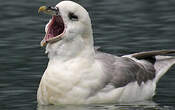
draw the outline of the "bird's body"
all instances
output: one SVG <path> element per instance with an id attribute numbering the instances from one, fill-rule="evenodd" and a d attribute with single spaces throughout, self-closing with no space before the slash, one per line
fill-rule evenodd
<path id="1" fill-rule="evenodd" d="M 161 76 L 175 63 L 175 59 L 173 57 L 165 56 L 158 56 L 163 54 L 174 53 L 174 50 L 166 51 L 153 51 L 142 53 L 138 53 L 119 57 L 109 54 L 100 52 L 94 49 L 92 32 L 91 23 L 89 16 L 87 12 L 84 8 L 77 4 L 73 2 L 69 1 L 63 1 L 54 8 L 44 9 L 46 8 L 39 9 L 48 13 L 50 10 L 55 12 L 52 19 L 46 27 L 46 35 L 42 43 L 43 44 L 48 43 L 46 48 L 49 58 L 49 62 L 47 67 L 41 80 L 37 96 L 38 102 L 45 105 L 50 104 L 78 104 L 101 103 L 124 102 L 139 101 L 149 99 L 154 95 L 157 83 Z M 55 24 L 59 25 L 58 27 L 51 24 Z M 57 27 L 59 31 L 54 31 Z"/>

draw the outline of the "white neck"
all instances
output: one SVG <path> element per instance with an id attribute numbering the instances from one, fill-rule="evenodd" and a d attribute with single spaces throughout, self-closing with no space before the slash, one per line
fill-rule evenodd
<path id="1" fill-rule="evenodd" d="M 46 48 L 46 52 L 48 52 L 48 56 L 50 61 L 56 61 L 54 60 L 59 61 L 65 61 L 70 60 L 77 57 L 89 58 L 93 59 L 94 57 L 94 53 L 93 38 L 92 33 L 91 35 L 86 37 L 85 35 L 85 37 L 77 36 L 73 39 L 67 40 L 62 40 L 52 44 L 48 44 Z"/>

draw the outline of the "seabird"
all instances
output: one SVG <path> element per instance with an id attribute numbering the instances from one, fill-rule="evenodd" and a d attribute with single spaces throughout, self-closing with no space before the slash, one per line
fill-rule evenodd
<path id="1" fill-rule="evenodd" d="M 93 35 L 92 27 L 90 18 L 88 12 L 80 5 L 74 2 L 70 1 L 62 1 L 54 7 L 41 6 L 38 11 L 39 13 L 42 12 L 48 14 L 52 16 L 52 18 L 46 26 L 45 29 L 46 34 L 44 38 L 41 42 L 41 46 L 46 46 L 46 53 L 48 53 L 49 60 L 47 68 L 44 73 L 40 82 L 37 94 L 37 99 L 39 104 L 44 105 L 52 104 L 56 105 L 63 104 L 80 104 L 103 103 L 114 103 L 127 102 L 140 101 L 150 99 L 154 96 L 157 82 L 175 62 L 175 57 L 171 56 L 162 56 L 168 54 L 175 53 L 175 50 L 168 50 L 152 51 L 136 53 L 119 57 L 106 53 L 101 52 L 94 48 Z"/>

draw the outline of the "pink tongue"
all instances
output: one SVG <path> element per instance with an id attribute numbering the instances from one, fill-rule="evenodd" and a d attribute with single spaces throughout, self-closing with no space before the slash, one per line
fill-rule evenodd
<path id="1" fill-rule="evenodd" d="M 46 34 L 45 40 L 47 41 L 54 36 L 51 34 Z"/>

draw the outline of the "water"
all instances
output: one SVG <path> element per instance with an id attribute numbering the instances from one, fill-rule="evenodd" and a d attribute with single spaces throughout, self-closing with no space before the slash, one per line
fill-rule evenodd
<path id="1" fill-rule="evenodd" d="M 27 0 L 0 0 L 0 72 L 0 110 L 37 110 L 59 110 L 57 109 L 66 110 L 119 110 L 175 110 L 175 93 L 174 95 L 175 87 L 175 67 L 169 70 L 167 74 L 162 78 L 157 86 L 156 96 L 150 101 L 141 103 L 125 104 L 110 104 L 88 105 L 72 106 L 74 105 L 50 106 L 37 106 L 36 93 L 40 79 L 47 65 L 48 58 L 44 53 L 44 48 L 40 48 L 40 42 L 44 35 L 44 27 L 49 18 L 37 15 L 37 10 L 42 5 L 54 5 L 60 0 L 33 0 L 35 1 Z M 122 55 L 142 51 L 164 49 L 175 49 L 175 0 L 161 0 L 157 1 L 153 0 L 96 0 L 79 0 L 78 2 L 88 9 L 92 20 L 94 32 L 95 45 L 100 46 L 102 51 L 117 55 Z"/>

